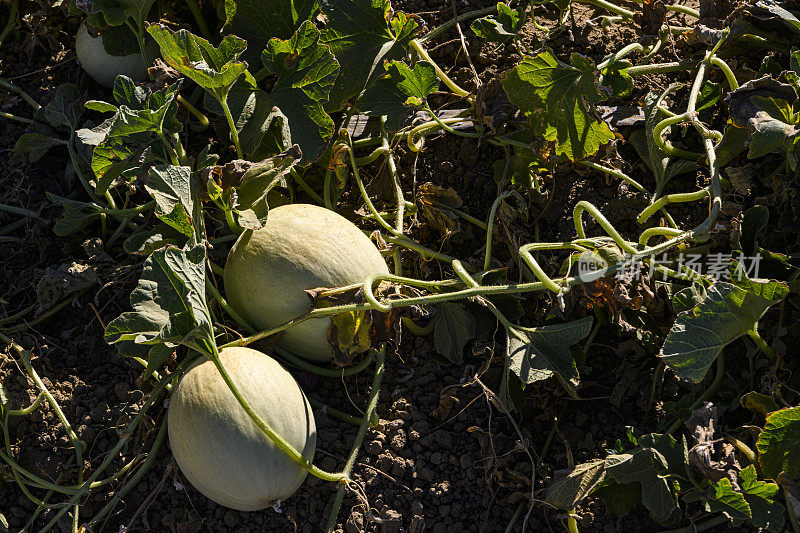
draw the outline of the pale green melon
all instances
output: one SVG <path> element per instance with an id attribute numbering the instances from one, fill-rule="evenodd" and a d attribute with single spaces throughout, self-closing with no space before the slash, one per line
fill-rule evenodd
<path id="1" fill-rule="evenodd" d="M 138 82 L 147 79 L 147 71 L 142 55 L 138 53 L 121 56 L 115 56 L 108 54 L 103 46 L 102 37 L 93 37 L 89 34 L 84 22 L 79 27 L 76 37 L 76 54 L 79 62 L 84 71 L 99 84 L 109 88 L 113 87 L 117 75 L 124 75 Z"/>
<path id="2" fill-rule="evenodd" d="M 248 230 L 241 234 L 229 254 L 224 273 L 226 295 L 231 306 L 250 323 L 262 331 L 277 326 L 309 310 L 310 300 L 303 290 L 323 287 L 332 288 L 360 283 L 373 273 L 390 273 L 383 257 L 367 236 L 348 220 L 328 209 L 306 204 L 290 204 L 270 210 L 264 227 L 256 231 Z M 331 323 L 330 318 L 318 318 L 304 321 L 287 329 L 278 338 L 278 344 L 297 355 L 313 361 L 327 361 L 334 355 L 327 339 Z"/>
<path id="3" fill-rule="evenodd" d="M 306 476 L 306 471 L 291 460 L 257 427 L 238 402 L 211 361 L 204 360 L 191 367 L 181 379 L 170 397 L 168 412 L 168 430 L 170 446 L 182 473 L 197 490 L 220 505 L 243 511 L 263 509 L 288 498 L 300 487 Z M 221 360 L 242 395 L 258 415 L 309 461 L 313 460 L 317 436 L 313 412 L 304 394 L 291 375 L 277 361 L 262 353 L 246 347 L 224 348 L 220 353 Z"/>

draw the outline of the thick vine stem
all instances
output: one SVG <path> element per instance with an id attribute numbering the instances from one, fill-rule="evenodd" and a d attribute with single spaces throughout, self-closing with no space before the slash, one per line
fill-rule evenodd
<path id="1" fill-rule="evenodd" d="M 299 466 L 314 476 L 326 481 L 340 481 L 346 477 L 344 474 L 326 472 L 315 466 L 281 436 L 255 412 L 243 396 L 227 371 L 219 356 L 219 352 L 216 345 L 211 343 L 212 352 L 203 354 L 210 359 L 217 369 L 236 400 L 255 424 L 280 450 Z"/>
<path id="2" fill-rule="evenodd" d="M 652 227 L 644 230 L 640 236 L 639 243 L 640 248 L 646 248 L 650 239 L 656 236 L 662 236 L 675 237 L 684 233 L 683 231 L 677 228 L 663 227 Z"/>
<path id="3" fill-rule="evenodd" d="M 22 89 L 16 85 L 4 79 L 0 78 L 0 88 L 10 91 L 22 97 L 31 107 L 34 111 L 38 111 L 42 106 L 26 92 Z"/>
<path id="4" fill-rule="evenodd" d="M 640 184 L 635 180 L 620 170 L 605 166 L 586 160 L 582 160 L 577 163 L 618 178 L 632 186 L 639 191 L 644 192 L 646 191 L 645 187 Z"/>
<path id="5" fill-rule="evenodd" d="M 238 159 L 243 159 L 243 153 L 241 147 L 237 128 L 227 101 L 227 97 L 223 97 L 218 99 L 218 100 L 221 105 L 229 127 L 232 141 L 233 141 Z"/>
<path id="6" fill-rule="evenodd" d="M 628 45 L 610 55 L 609 57 L 598 64 L 596 68 L 601 71 L 613 63 L 621 59 L 634 52 L 641 52 L 644 50 L 644 46 L 639 43 L 632 43 Z"/>
<path id="7" fill-rule="evenodd" d="M 419 40 L 414 39 L 410 42 L 410 46 L 420 57 L 420 58 L 428 62 L 433 66 L 437 76 L 452 92 L 473 104 L 475 100 L 475 96 L 460 87 L 445 73 L 440 68 L 423 47 Z"/>
<path id="8" fill-rule="evenodd" d="M 19 28 L 18 17 L 19 12 L 18 10 L 19 4 L 19 0 L 12 0 L 10 10 L 6 24 L 3 29 L 0 33 L 0 46 L 7 36 L 13 31 Z"/>
<path id="9" fill-rule="evenodd" d="M 206 115 L 197 109 L 192 103 L 185 99 L 182 95 L 178 94 L 176 99 L 186 110 L 197 118 L 200 124 L 200 129 L 201 131 L 205 129 L 209 126 L 209 120 Z"/>
<path id="10" fill-rule="evenodd" d="M 300 369 L 323 377 L 338 378 L 355 375 L 366 369 L 372 362 L 374 358 L 374 353 L 370 350 L 357 365 L 340 368 L 327 368 L 316 365 L 302 359 L 277 345 L 273 347 L 273 351 L 281 358 Z"/>
<path id="11" fill-rule="evenodd" d="M 605 0 L 577 0 L 582 3 L 592 4 L 598 7 L 602 8 L 623 18 L 623 20 L 633 20 L 635 13 Z"/>
<path id="12" fill-rule="evenodd" d="M 390 225 L 380 214 L 374 205 L 368 194 L 358 171 L 358 165 L 355 159 L 354 151 L 348 137 L 348 142 L 347 149 L 354 177 L 361 195 L 368 209 L 376 221 L 387 231 L 396 237 L 403 237 L 403 233 Z"/>
<path id="13" fill-rule="evenodd" d="M 766 343 L 758 332 L 755 327 L 747 332 L 748 336 L 754 341 L 759 348 L 767 357 L 771 362 L 775 362 L 778 358 L 778 354 Z"/>
<path id="14" fill-rule="evenodd" d="M 511 191 L 505 191 L 496 198 L 491 207 L 488 220 L 486 227 L 487 235 L 486 240 L 484 262 L 483 267 L 484 271 L 489 270 L 490 266 L 493 236 L 493 228 L 497 210 L 502 200 L 513 194 Z"/>
<path id="15" fill-rule="evenodd" d="M 400 177 L 389 143 L 388 135 L 385 126 L 385 117 L 381 116 L 380 120 L 381 138 L 382 142 L 381 147 L 385 152 L 388 169 L 394 185 L 396 206 L 395 217 L 395 230 L 399 235 L 403 235 L 404 231 L 404 213 L 406 205 L 406 201 L 404 197 Z M 393 252 L 394 270 L 395 275 L 402 275 L 403 273 L 401 253 L 399 247 Z"/>
<path id="16" fill-rule="evenodd" d="M 640 224 L 644 224 L 651 216 L 664 207 L 669 204 L 674 203 L 689 202 L 701 200 L 709 195 L 709 188 L 707 187 L 698 191 L 687 193 L 676 193 L 661 197 L 647 207 L 638 216 L 636 221 Z"/>
<path id="17" fill-rule="evenodd" d="M 453 124 L 466 121 L 472 121 L 467 117 L 452 117 L 441 119 L 437 117 L 437 119 L 420 124 L 404 134 L 396 134 L 396 137 L 405 137 L 409 148 L 413 152 L 418 152 L 422 149 L 423 143 L 423 139 L 430 130 L 440 130 L 443 124 Z"/>
<path id="18" fill-rule="evenodd" d="M 385 347 L 383 347 L 375 354 L 376 365 L 375 372 L 363 419 L 355 440 L 354 444 L 347 461 L 342 471 L 343 477 L 334 499 L 326 530 L 328 533 L 332 533 L 335 527 L 341 505 L 344 497 L 348 482 L 360 448 L 370 424 L 377 405 L 379 391 L 384 369 L 385 357 Z"/>
<path id="19" fill-rule="evenodd" d="M 450 19 L 439 26 L 434 28 L 425 35 L 419 38 L 420 43 L 424 43 L 430 40 L 436 36 L 446 31 L 458 23 L 478 18 L 496 13 L 497 9 L 496 5 L 491 5 L 493 6 L 461 14 L 454 18 Z"/>
<path id="20" fill-rule="evenodd" d="M 311 397 L 307 397 L 309 403 L 313 408 L 322 410 L 326 414 L 331 417 L 346 423 L 358 426 L 363 422 L 363 418 L 355 417 Z M 380 420 L 375 417 L 370 422 L 370 427 L 373 427 L 377 425 Z"/>

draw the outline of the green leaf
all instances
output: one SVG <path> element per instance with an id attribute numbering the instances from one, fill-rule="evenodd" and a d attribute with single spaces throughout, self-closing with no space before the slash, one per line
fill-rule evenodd
<path id="1" fill-rule="evenodd" d="M 396 131 L 403 127 L 405 122 L 421 105 L 428 96 L 439 89 L 439 82 L 433 65 L 426 61 L 419 61 L 414 65 L 413 69 L 401 61 L 386 61 L 384 65 L 385 73 L 360 95 L 358 101 L 358 107 L 364 114 L 372 116 L 386 116 L 386 126 L 389 131 Z"/>
<path id="2" fill-rule="evenodd" d="M 274 103 L 269 94 L 256 86 L 256 80 L 246 70 L 244 75 L 231 87 L 227 99 L 240 139 L 242 149 L 246 158 L 251 161 L 258 161 L 277 154 L 289 148 L 291 135 L 287 118 Z M 211 94 L 207 94 L 204 103 L 205 107 L 210 111 L 221 115 L 225 112 Z"/>
<path id="3" fill-rule="evenodd" d="M 30 162 L 35 162 L 39 160 L 53 147 L 65 143 L 60 139 L 36 133 L 26 133 L 19 137 L 13 149 L 14 152 L 21 153 L 27 153 Z"/>
<path id="4" fill-rule="evenodd" d="M 97 100 L 89 100 L 85 102 L 84 107 L 88 110 L 104 113 L 109 112 L 116 113 L 118 107 L 108 102 Z"/>
<path id="5" fill-rule="evenodd" d="M 249 229 L 259 229 L 266 219 L 269 207 L 267 199 L 269 192 L 283 180 L 292 167 L 300 161 L 302 156 L 299 148 L 295 145 L 287 151 L 265 160 L 259 163 L 245 173 L 240 182 L 236 187 L 236 203 L 235 207 L 239 212 L 248 211 L 252 212 L 257 226 L 253 228 L 253 221 L 250 221 Z"/>
<path id="6" fill-rule="evenodd" d="M 749 144 L 748 159 L 755 159 L 775 150 L 782 148 L 789 152 L 792 140 L 800 134 L 800 119 L 796 118 L 792 109 L 792 102 L 797 101 L 797 94 L 792 85 L 781 83 L 768 76 L 749 81 L 727 95 L 725 100 L 729 108 L 732 122 L 749 133 Z"/>
<path id="7" fill-rule="evenodd" d="M 173 32 L 160 23 L 148 26 L 148 31 L 160 46 L 162 56 L 167 64 L 213 94 L 220 102 L 224 99 L 233 84 L 246 70 L 247 64 L 237 59 L 246 48 L 246 42 L 241 38 L 231 35 L 225 36 L 218 47 L 199 37 L 183 29 Z"/>
<path id="8" fill-rule="evenodd" d="M 476 318 L 467 310 L 465 305 L 460 303 L 442 302 L 437 305 L 437 313 L 434 328 L 434 349 L 454 364 L 458 364 L 462 362 L 464 346 L 476 336 Z"/>
<path id="9" fill-rule="evenodd" d="M 639 437 L 638 442 L 638 446 L 651 448 L 658 452 L 665 459 L 667 467 L 666 474 L 676 478 L 681 478 L 688 479 L 687 469 L 689 468 L 688 449 L 686 437 L 682 436 L 680 442 L 668 434 L 659 434 L 651 433 Z"/>
<path id="10" fill-rule="evenodd" d="M 709 81 L 704 81 L 701 87 L 699 97 L 696 104 L 696 109 L 698 112 L 709 108 L 715 105 L 722 98 L 722 86 L 716 83 Z"/>
<path id="11" fill-rule="evenodd" d="M 714 499 L 708 501 L 710 509 L 714 512 L 722 511 L 734 521 L 751 519 L 752 511 L 743 494 L 736 492 L 728 478 L 722 478 L 718 483 L 712 483 L 714 490 Z"/>
<path id="12" fill-rule="evenodd" d="M 607 509 L 618 518 L 625 516 L 631 512 L 642 501 L 641 487 L 641 483 L 618 483 L 612 480 L 597 488 L 592 494 L 592 496 L 601 498 Z"/>
<path id="13" fill-rule="evenodd" d="M 681 290 L 674 295 L 672 300 L 674 312 L 679 313 L 690 310 L 704 300 L 707 294 L 706 287 L 702 282 L 695 282 L 692 285 Z"/>
<path id="14" fill-rule="evenodd" d="M 631 93 L 635 86 L 632 76 L 628 72 L 628 68 L 634 65 L 628 60 L 624 59 L 613 61 L 607 66 L 600 70 L 601 75 L 599 80 L 600 84 L 610 87 L 614 96 L 619 97 L 627 96 Z"/>
<path id="15" fill-rule="evenodd" d="M 716 358 L 724 347 L 756 327 L 759 320 L 769 307 L 781 301 L 789 291 L 785 284 L 775 281 L 766 282 L 752 282 L 752 290 L 746 290 L 730 283 L 718 282 L 709 288 L 706 298 L 692 309 L 679 314 L 666 339 L 659 356 L 680 378 L 697 383 L 701 381 Z"/>
<path id="16" fill-rule="evenodd" d="M 175 349 L 175 343 L 166 343 L 152 345 L 148 351 L 146 361 L 147 359 L 147 365 L 145 371 L 146 374 L 151 374 L 159 369 L 164 362 L 171 356 Z M 120 355 L 124 356 L 128 354 L 123 353 L 120 346 Z"/>
<path id="17" fill-rule="evenodd" d="M 766 416 L 769 412 L 777 411 L 779 407 L 776 401 L 770 396 L 753 391 L 751 391 L 743 395 L 740 401 L 742 406 L 752 411 L 760 413 Z"/>
<path id="18" fill-rule="evenodd" d="M 504 43 L 515 37 L 523 27 L 526 21 L 526 7 L 524 4 L 515 9 L 513 9 L 503 2 L 497 2 L 497 15 L 492 15 L 474 20 L 470 27 L 476 35 L 490 42 Z"/>
<path id="19" fill-rule="evenodd" d="M 619 483 L 627 483 L 636 482 L 641 485 L 642 503 L 647 508 L 654 520 L 662 523 L 667 522 L 678 509 L 675 496 L 671 492 L 669 483 L 665 476 L 668 466 L 664 457 L 658 452 L 651 448 L 636 448 L 633 453 L 617 456 L 610 456 L 606 458 L 607 465 L 606 472 L 608 477 L 613 479 Z"/>
<path id="20" fill-rule="evenodd" d="M 589 335 L 593 321 L 592 317 L 586 317 L 575 321 L 556 325 L 550 325 L 534 328 L 515 326 L 508 331 L 507 344 L 507 356 L 509 360 L 509 370 L 519 377 L 523 383 L 529 384 L 546 379 L 555 373 L 571 391 L 578 382 L 578 371 L 570 349 L 575 344 Z"/>
<path id="21" fill-rule="evenodd" d="M 591 493 L 605 477 L 606 461 L 602 460 L 596 460 L 590 462 L 577 465 L 562 476 L 555 479 L 547 489 L 544 500 L 548 504 L 563 510 L 571 510 Z"/>
<path id="22" fill-rule="evenodd" d="M 788 124 L 782 119 L 775 118 L 763 111 L 759 111 L 756 115 L 750 122 L 752 133 L 748 155 L 748 159 L 755 159 L 786 146 L 786 150 L 789 151 L 789 141 L 794 138 L 800 135 L 800 125 Z"/>
<path id="23" fill-rule="evenodd" d="M 777 533 L 783 530 L 785 521 L 784 514 L 785 509 L 781 504 L 773 500 L 773 496 L 778 492 L 779 488 L 777 484 L 757 480 L 757 473 L 754 465 L 750 465 L 738 473 L 739 485 L 746 501 L 750 507 L 752 515 L 750 522 L 757 527 L 766 529 Z"/>
<path id="24" fill-rule="evenodd" d="M 606 98 L 595 82 L 595 67 L 587 58 L 576 53 L 572 54 L 569 65 L 556 59 L 552 51 L 546 50 L 533 57 L 525 56 L 519 64 L 503 76 L 503 86 L 512 103 L 528 116 L 534 132 L 549 141 L 555 141 L 557 153 L 576 161 L 595 153 L 600 146 L 612 140 L 614 135 L 609 126 L 597 115 L 594 105 Z"/>
<path id="25" fill-rule="evenodd" d="M 134 146 L 125 143 L 122 138 L 116 137 L 108 138 L 95 147 L 92 153 L 92 160 L 91 167 L 97 179 L 95 189 L 98 194 L 104 194 L 111 184 L 124 172 L 133 168 L 140 166 L 133 156 L 137 153 Z"/>
<path id="26" fill-rule="evenodd" d="M 334 122 L 324 110 L 324 105 L 328 100 L 330 91 L 339 72 L 339 65 L 327 46 L 319 43 L 320 34 L 312 22 L 306 21 L 289 40 L 271 39 L 260 56 L 266 72 L 278 76 L 270 94 L 273 104 L 279 108 L 288 121 L 291 143 L 299 145 L 304 157 L 305 162 L 315 161 L 322 152 L 333 134 Z"/>
<path id="27" fill-rule="evenodd" d="M 141 24 L 144 21 L 155 0 L 93 0 L 92 5 L 92 9 L 102 12 L 105 20 L 109 25 L 116 26 L 121 24 L 125 21 L 125 17 L 129 17 Z"/>
<path id="28" fill-rule="evenodd" d="M 772 412 L 766 419 L 766 424 L 757 441 L 756 446 L 759 453 L 759 461 L 764 476 L 770 479 L 776 479 L 781 472 L 786 472 L 790 477 L 795 478 L 800 474 L 800 407 L 793 407 Z"/>
<path id="29" fill-rule="evenodd" d="M 64 236 L 80 230 L 87 226 L 91 222 L 98 220 L 103 212 L 103 208 L 97 204 L 82 202 L 61 197 L 48 192 L 47 195 L 51 202 L 58 204 L 64 207 L 65 211 L 56 221 L 53 228 L 54 233 L 59 236 Z"/>
<path id="30" fill-rule="evenodd" d="M 184 166 L 160 165 L 150 169 L 148 183 L 144 186 L 156 202 L 155 214 L 166 224 L 186 236 L 191 236 L 194 230 L 191 218 L 193 214 L 196 184 L 191 175 L 191 168 Z"/>
<path id="31" fill-rule="evenodd" d="M 99 127 L 91 130 L 81 129 L 77 133 L 85 144 L 95 144 L 92 154 L 91 166 L 97 181 L 96 188 L 97 194 L 103 194 L 114 181 L 118 177 L 124 173 L 135 172 L 155 156 L 150 149 L 147 160 L 139 160 L 154 138 L 152 133 L 161 134 L 176 133 L 182 129 L 181 123 L 176 119 L 177 105 L 175 99 L 181 85 L 180 81 L 155 92 L 135 84 L 130 78 L 120 75 L 115 81 L 113 92 L 116 100 L 120 105 L 114 116 Z M 159 150 L 163 150 L 162 145 L 157 145 Z"/>
<path id="32" fill-rule="evenodd" d="M 769 218 L 769 210 L 766 206 L 756 205 L 751 207 L 744 213 L 741 224 L 739 243 L 743 254 L 748 257 L 752 257 L 757 249 L 757 236 L 767 225 Z"/>
<path id="33" fill-rule="evenodd" d="M 187 237 L 173 228 L 164 223 L 160 223 L 152 227 L 137 232 L 133 234 L 124 241 L 123 246 L 126 252 L 131 254 L 148 256 L 154 251 L 167 245 L 173 245 L 181 247 L 186 243 Z"/>
<path id="34" fill-rule="evenodd" d="M 552 170 L 555 163 L 547 153 L 541 155 L 530 148 L 515 145 L 510 147 L 512 151 L 511 159 L 507 169 L 506 166 L 506 158 L 497 159 L 493 165 L 495 183 L 500 184 L 504 178 L 509 180 L 515 188 L 525 194 L 532 189 L 536 189 L 541 181 L 536 176 L 541 173 Z M 513 140 L 530 144 L 532 135 L 528 130 L 520 130 L 509 136 Z"/>
<path id="35" fill-rule="evenodd" d="M 321 8 L 327 18 L 327 24 L 322 34 L 322 42 L 328 45 L 340 65 L 340 72 L 331 91 L 327 110 L 340 110 L 346 100 L 362 92 L 368 85 L 369 81 L 381 72 L 380 65 L 384 60 L 399 59 L 405 56 L 410 42 L 421 29 L 416 20 L 399 11 L 393 15 L 389 0 L 321 0 Z"/>
<path id="36" fill-rule="evenodd" d="M 271 38 L 289 39 L 304 22 L 310 21 L 318 11 L 317 1 L 313 0 L 225 0 L 224 5 L 226 21 L 222 31 L 241 37 L 247 42 L 248 49 L 243 53 L 248 62 L 255 63 L 259 57 L 259 51 L 263 50 Z"/>
<path id="37" fill-rule="evenodd" d="M 76 129 L 84 108 L 84 100 L 83 96 L 75 85 L 71 84 L 62 84 L 55 88 L 52 100 L 40 110 L 46 122 L 55 127 L 62 126 L 72 130 Z"/>
<path id="38" fill-rule="evenodd" d="M 734 159 L 747 148 L 747 143 L 749 138 L 749 134 L 746 128 L 738 127 L 732 123 L 728 123 L 725 128 L 722 140 L 716 149 L 717 157 L 717 162 L 718 168 L 722 168 Z"/>
<path id="39" fill-rule="evenodd" d="M 208 339 L 212 334 L 212 323 L 205 296 L 205 246 L 199 245 L 184 251 L 171 245 L 156 251 L 145 261 L 141 277 L 130 298 L 133 311 L 123 313 L 107 326 L 105 334 L 106 341 L 112 344 L 131 340 L 137 344 L 153 345 L 165 342 L 175 345 L 181 343 L 195 348 L 197 339 Z M 154 354 L 161 358 L 164 352 L 158 351 Z"/>

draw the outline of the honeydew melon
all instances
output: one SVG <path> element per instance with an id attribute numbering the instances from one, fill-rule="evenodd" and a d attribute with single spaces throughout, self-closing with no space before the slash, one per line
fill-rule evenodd
<path id="1" fill-rule="evenodd" d="M 322 287 L 334 288 L 363 282 L 369 275 L 377 273 L 388 274 L 389 270 L 381 254 L 366 235 L 347 219 L 328 209 L 308 204 L 288 204 L 270 210 L 265 224 L 260 230 L 247 230 L 240 235 L 228 256 L 224 271 L 224 285 L 229 304 L 251 324 L 261 330 L 269 329 L 284 323 L 308 310 L 310 302 L 304 290 Z M 280 346 L 310 361 L 328 361 L 335 355 L 327 340 L 332 320 L 326 317 L 307 320 L 285 330 L 276 341 Z"/>
<path id="2" fill-rule="evenodd" d="M 141 54 L 137 53 L 121 56 L 108 55 L 103 45 L 102 36 L 94 37 L 89 34 L 85 23 L 81 23 L 76 36 L 76 54 L 79 62 L 84 71 L 99 84 L 108 88 L 112 88 L 117 75 L 125 75 L 137 82 L 145 80 L 147 76 L 146 66 Z"/>
<path id="3" fill-rule="evenodd" d="M 258 428 L 241 406 L 224 381 L 213 362 L 205 359 L 188 369 L 171 395 L 168 410 L 168 433 L 171 449 L 182 473 L 197 490 L 220 505 L 242 511 L 252 511 L 266 508 L 291 496 L 302 485 L 307 472 L 287 456 Z M 317 437 L 314 416 L 307 399 L 294 379 L 277 361 L 262 353 L 246 347 L 232 347 L 221 350 L 220 359 L 245 400 L 260 417 L 309 461 L 313 460 Z"/>

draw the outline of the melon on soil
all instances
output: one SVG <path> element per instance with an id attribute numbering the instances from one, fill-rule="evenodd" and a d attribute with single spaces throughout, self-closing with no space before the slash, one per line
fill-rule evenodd
<path id="1" fill-rule="evenodd" d="M 288 457 L 257 427 L 238 402 L 211 361 L 205 359 L 189 368 L 170 397 L 168 412 L 168 431 L 170 446 L 182 473 L 197 490 L 220 505 L 243 511 L 263 509 L 291 496 L 303 483 L 307 472 Z M 262 353 L 246 347 L 231 347 L 220 351 L 221 361 L 244 398 L 258 415 L 309 461 L 313 460 L 317 436 L 313 412 L 304 394 L 294 379 L 277 361 Z"/>
<path id="2" fill-rule="evenodd" d="M 76 54 L 79 62 L 84 71 L 99 84 L 109 88 L 113 87 L 117 75 L 125 75 L 137 82 L 145 80 L 147 76 L 146 66 L 140 53 L 131 54 L 122 56 L 114 56 L 107 53 L 103 45 L 102 36 L 94 37 L 90 35 L 84 22 L 78 29 L 76 40 Z"/>
<path id="3" fill-rule="evenodd" d="M 381 254 L 366 235 L 348 220 L 328 209 L 308 204 L 289 204 L 270 210 L 264 227 L 258 230 L 247 230 L 241 234 L 229 254 L 224 272 L 224 284 L 227 298 L 231 306 L 256 328 L 263 330 L 277 326 L 309 310 L 310 301 L 304 290 L 323 287 L 332 288 L 361 283 L 369 276 L 376 273 L 389 274 L 388 268 Z M 276 341 L 279 345 L 301 357 L 314 361 L 326 361 L 333 357 L 333 351 L 327 340 L 332 321 L 327 317 L 304 321 L 285 330 Z"/>

